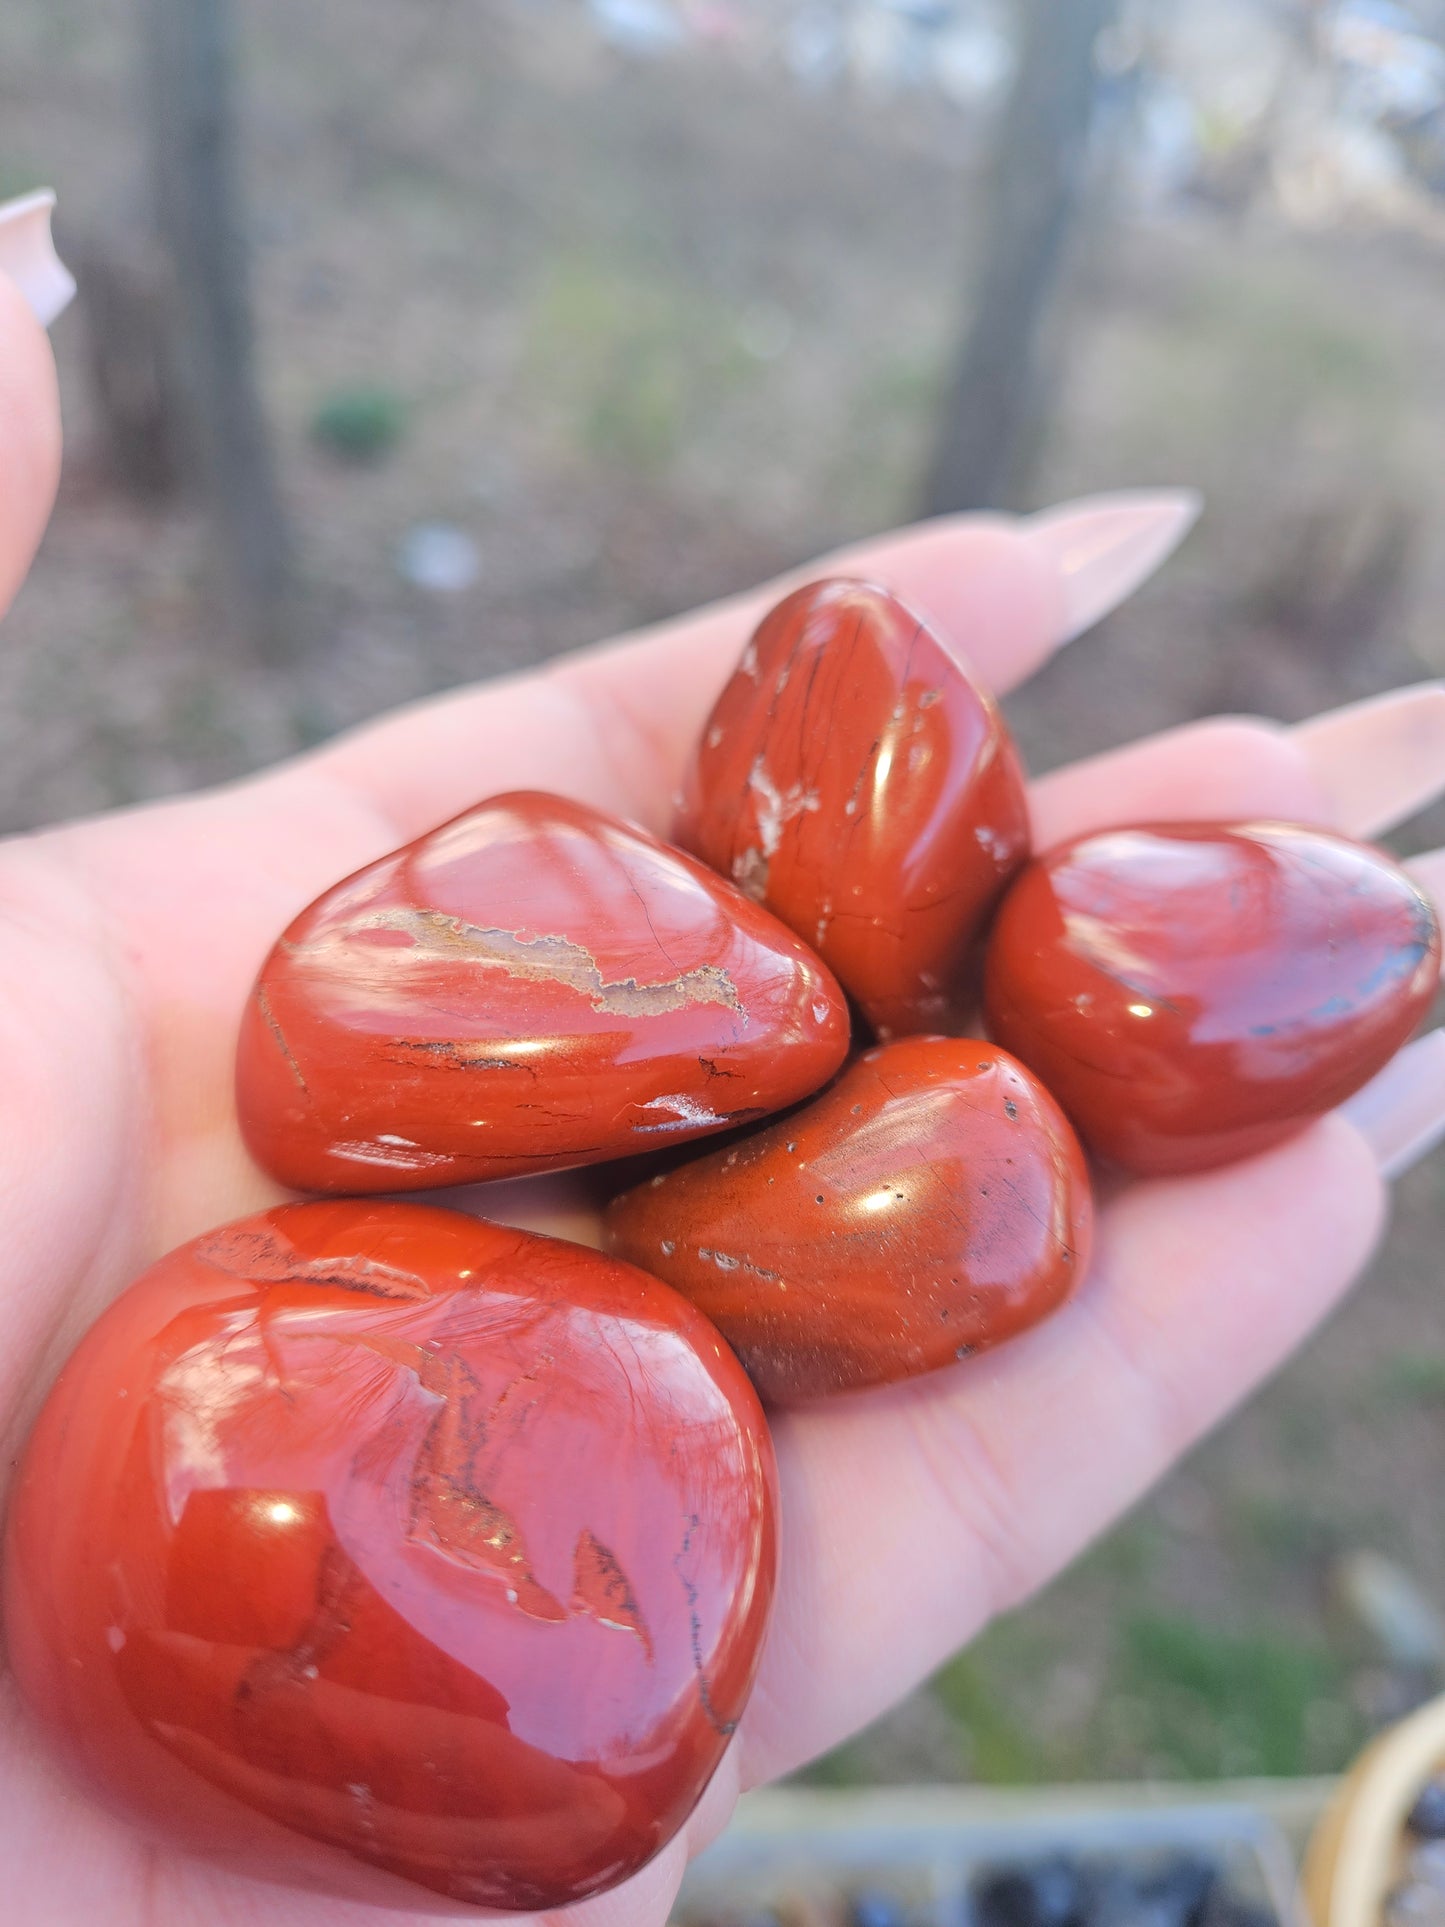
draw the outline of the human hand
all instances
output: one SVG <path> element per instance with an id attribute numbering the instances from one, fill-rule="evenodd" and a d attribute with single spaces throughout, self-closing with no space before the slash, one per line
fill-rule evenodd
<path id="1" fill-rule="evenodd" d="M 154 1257 L 203 1230 L 280 1198 L 243 1152 L 232 1102 L 233 1043 L 245 994 L 269 944 L 295 911 L 329 883 L 484 796 L 518 787 L 553 787 L 663 831 L 683 757 L 772 588 L 600 650 L 404 711 L 245 784 L 0 844 L 0 1022 L 6 1078 L 0 1113 L 0 1180 L 8 1235 L 0 1252 L 0 1416 L 9 1467 L 61 1362 L 104 1305 Z M 1438 1033 L 1409 1049 L 1352 1108 L 1262 1158 L 1195 1178 L 1132 1184 L 1104 1201 L 1091 1275 L 1061 1315 L 997 1351 L 925 1379 L 774 1417 L 785 1530 L 776 1612 L 756 1692 L 735 1741 L 684 1838 L 623 1889 L 549 1918 L 566 1927 L 662 1927 L 686 1857 L 723 1825 L 739 1789 L 792 1769 L 878 1714 L 999 1612 L 1044 1583 L 1297 1345 L 1366 1261 L 1384 1213 L 1382 1173 L 1445 1127 L 1445 1047 Z M 1374 834 L 1422 802 L 1445 765 L 1445 693 L 1432 689 L 1343 712 L 1296 732 L 1233 719 L 1194 725 L 1042 779 L 1031 792 L 1037 844 L 1124 819 L 1272 815 Z M 0 1826 L 17 1920 L 168 1927 L 221 1920 L 264 1927 L 363 1927 L 373 1909 L 254 1884 L 151 1844 L 96 1805 L 51 1762 L 6 1679 L 0 1689 Z M 951 520 L 866 545 L 808 571 L 868 573 L 927 608 L 997 692 L 1018 684 L 1149 559 L 1119 552 L 1120 522 L 1077 516 L 1068 521 Z M 50 506 L 60 454 L 54 379 L 44 338 L 12 286 L 0 275 L 0 608 L 22 579 Z M 442 1200 L 573 1237 L 594 1236 L 598 1172 L 474 1189 Z"/>

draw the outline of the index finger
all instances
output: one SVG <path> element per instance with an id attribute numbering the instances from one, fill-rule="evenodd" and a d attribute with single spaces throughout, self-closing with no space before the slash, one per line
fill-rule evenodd
<path id="1" fill-rule="evenodd" d="M 985 685 L 1000 695 L 1024 680 L 1059 646 L 1131 592 L 1175 546 L 1193 521 L 1197 504 L 1185 491 L 1099 497 L 1026 520 L 973 516 L 945 518 L 841 550 L 779 581 L 615 643 L 575 654 L 535 672 L 414 705 L 325 748 L 311 764 L 379 806 L 406 838 L 482 797 L 516 787 L 551 787 L 662 829 L 690 746 L 758 619 L 788 589 L 824 574 L 866 576 L 881 583 L 929 618 Z"/>

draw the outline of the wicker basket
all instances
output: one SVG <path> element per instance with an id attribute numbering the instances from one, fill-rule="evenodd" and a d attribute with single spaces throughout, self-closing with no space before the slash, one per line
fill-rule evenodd
<path id="1" fill-rule="evenodd" d="M 1381 1927 L 1385 1900 L 1398 1878 L 1404 1823 L 1425 1782 L 1445 1768 L 1445 1697 L 1432 1701 L 1376 1739 L 1358 1758 L 1326 1809 L 1309 1842 L 1302 1871 L 1303 1893 L 1312 1927 Z"/>

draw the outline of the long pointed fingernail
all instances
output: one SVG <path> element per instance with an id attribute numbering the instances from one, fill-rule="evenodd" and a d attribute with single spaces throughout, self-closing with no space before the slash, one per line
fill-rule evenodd
<path id="1" fill-rule="evenodd" d="M 0 205 L 0 269 L 16 282 L 42 326 L 48 328 L 74 297 L 76 283 L 55 252 L 51 231 L 51 215 L 56 199 L 54 192 L 46 188 Z"/>
<path id="2" fill-rule="evenodd" d="M 1445 1030 L 1435 1029 L 1404 1048 L 1381 1072 L 1341 1107 L 1342 1113 L 1367 1138 L 1383 1176 L 1394 1179 L 1413 1166 L 1445 1139 Z"/>
<path id="3" fill-rule="evenodd" d="M 1066 597 L 1066 619 L 1061 646 L 1114 610 L 1151 577 L 1180 544 L 1199 516 L 1203 500 L 1191 489 L 1116 491 L 1083 498 L 1028 516 L 1019 526 L 1032 544 L 1049 555 L 1059 570 Z"/>
<path id="4" fill-rule="evenodd" d="M 1333 803 L 1335 824 L 1352 836 L 1375 837 L 1412 816 L 1445 791 L 1445 682 L 1426 682 L 1343 707 L 1298 725 L 1294 732 L 1316 778 Z"/>

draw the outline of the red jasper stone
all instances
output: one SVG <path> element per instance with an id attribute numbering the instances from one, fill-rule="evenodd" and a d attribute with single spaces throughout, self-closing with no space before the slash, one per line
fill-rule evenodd
<path id="1" fill-rule="evenodd" d="M 637 829 L 562 797 L 518 792 L 482 804 L 338 884 L 297 917 L 269 955 L 243 1015 L 236 1076 L 240 1122 L 252 1155 L 281 1182 L 302 1189 L 354 1192 L 413 1189 L 582 1165 L 717 1131 L 792 1103 L 822 1085 L 844 1059 L 849 1029 L 842 993 L 819 961 L 776 920 L 696 862 Z"/>
<path id="2" fill-rule="evenodd" d="M 676 1286 L 718 1326 L 765 1398 L 781 1403 L 928 1372 L 1021 1331 L 1055 1310 L 1077 1285 L 1087 1263 L 1092 1223 L 1091 1191 L 1083 1154 L 1062 1112 L 1033 1077 L 1006 1053 L 977 1039 L 903 1039 L 864 1053 L 826 1093 L 793 1115 L 642 1184 L 613 1202 L 606 1217 L 609 1248 Z"/>
<path id="3" fill-rule="evenodd" d="M 826 580 L 794 592 L 765 617 L 708 720 L 685 781 L 674 837 L 773 911 L 820 954 L 881 1037 L 957 1026 L 969 989 L 970 945 L 1009 878 L 1028 855 L 1028 819 L 1021 767 L 996 706 L 919 616 L 882 588 L 849 580 Z"/>
<path id="4" fill-rule="evenodd" d="M 1066 844 L 1030 865 L 1008 894 L 989 941 L 985 1004 L 991 1032 L 1044 1079 L 1093 1150 L 1138 1174 L 1180 1173 L 1208 1168 L 1266 1149 L 1338 1104 L 1382 1067 L 1414 1030 L 1436 990 L 1441 940 L 1432 906 L 1411 880 L 1379 852 L 1326 832 L 1280 824 L 1215 825 L 1183 824 L 1114 829 Z"/>
<path id="5" fill-rule="evenodd" d="M 774 1582 L 774 1471 L 763 1414 L 738 1365 L 700 1315 L 664 1286 L 598 1253 L 424 1206 L 329 1201 L 279 1208 L 204 1236 L 158 1262 L 101 1317 L 63 1370 L 26 1450 L 9 1517 L 5 1597 L 9 1660 L 26 1701 L 98 1792 L 160 1837 L 262 1877 L 433 1911 L 417 1886 L 451 1901 L 514 1910 L 554 1908 L 624 1880 L 677 1833 L 714 1770 L 749 1693 Z"/>

